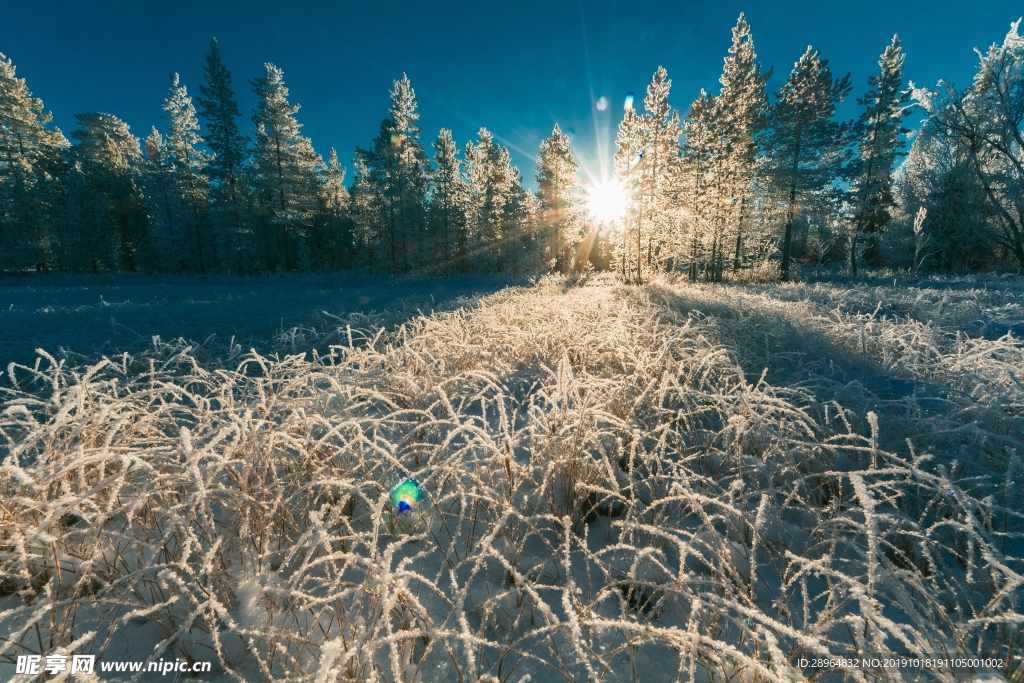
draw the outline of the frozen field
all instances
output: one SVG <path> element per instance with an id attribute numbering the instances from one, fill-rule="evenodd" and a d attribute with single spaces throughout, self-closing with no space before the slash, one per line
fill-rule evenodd
<path id="1" fill-rule="evenodd" d="M 140 277 L 129 279 L 54 276 L 28 280 L 0 279 L 0 364 L 34 362 L 37 347 L 59 356 L 61 349 L 95 358 L 101 353 L 131 352 L 150 346 L 154 335 L 166 342 L 183 338 L 209 348 L 238 343 L 265 352 L 292 350 L 292 340 L 309 329 L 332 330 L 347 323 L 360 327 L 401 323 L 410 316 L 459 305 L 458 298 L 493 291 L 520 281 L 479 278 L 394 281 L 387 277 L 311 275 L 292 275 L 285 277 L 245 278 L 174 278 Z"/>
<path id="2" fill-rule="evenodd" d="M 0 680 L 32 680 L 13 672 L 17 654 L 94 653 L 102 660 L 213 660 L 215 673 L 201 680 L 290 681 L 572 681 L 979 680 L 1024 680 L 1024 462 L 1024 281 L 1018 279 L 729 286 L 695 285 L 667 277 L 633 288 L 607 278 L 503 288 L 505 283 L 455 280 L 410 284 L 331 281 L 309 277 L 269 283 L 1 286 L 4 366 L 0 381 Z M 983 657 L 1002 661 L 988 669 L 853 669 L 801 663 L 801 659 L 886 656 Z M 407 511 L 393 494 L 404 481 L 420 496 Z M 53 355 L 33 366 L 36 346 Z"/>

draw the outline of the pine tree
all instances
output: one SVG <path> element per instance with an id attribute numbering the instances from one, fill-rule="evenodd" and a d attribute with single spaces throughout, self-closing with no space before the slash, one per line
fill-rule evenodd
<path id="1" fill-rule="evenodd" d="M 660 254 L 669 241 L 668 195 L 666 191 L 667 180 L 670 175 L 671 160 L 678 151 L 678 141 L 680 132 L 678 112 L 674 111 L 668 103 L 671 82 L 664 67 L 659 67 L 648 86 L 645 101 L 646 112 L 641 119 L 642 132 L 640 144 L 642 148 L 643 162 L 641 169 L 641 187 L 639 199 L 646 204 L 640 208 L 637 225 L 638 240 L 646 236 L 646 252 L 645 264 L 648 269 L 654 268 L 655 246 Z M 644 249 L 638 241 L 638 253 Z"/>
<path id="2" fill-rule="evenodd" d="M 210 181 L 205 172 L 210 162 L 210 153 L 196 149 L 195 145 L 203 143 L 202 138 L 198 135 L 199 125 L 193 105 L 185 87 L 179 83 L 179 74 L 173 74 L 170 91 L 163 104 L 164 118 L 168 125 L 168 134 L 164 140 L 163 155 L 169 165 L 177 187 L 176 196 L 182 216 L 179 223 L 189 225 L 191 235 L 190 246 L 195 249 L 192 269 L 205 274 L 208 264 L 216 268 L 217 261 L 213 253 L 213 241 L 208 219 Z"/>
<path id="3" fill-rule="evenodd" d="M 335 268 L 352 266 L 354 248 L 349 209 L 350 200 L 344 184 L 346 169 L 341 166 L 335 149 L 331 148 L 324 178 L 324 186 L 322 191 L 323 203 L 321 211 L 323 222 L 323 238 L 317 237 L 317 251 L 322 252 L 320 256 L 321 262 Z"/>
<path id="4" fill-rule="evenodd" d="M 394 203 L 393 181 L 397 174 L 393 140 L 395 122 L 386 116 L 381 122 L 378 134 L 373 140 L 369 149 L 356 148 L 352 194 L 352 208 L 359 235 L 365 247 L 367 266 L 377 268 L 386 268 L 392 272 L 400 271 L 400 255 L 404 246 L 400 241 L 402 236 L 396 229 L 393 207 Z"/>
<path id="5" fill-rule="evenodd" d="M 890 219 L 889 209 L 894 205 L 892 187 L 894 163 L 905 145 L 902 136 L 910 132 L 901 125 L 911 96 L 910 90 L 901 92 L 902 82 L 902 67 L 904 59 L 898 36 L 894 36 L 892 42 L 884 51 L 879 62 L 881 73 L 868 78 L 869 91 L 856 102 L 865 108 L 853 127 L 852 133 L 858 144 L 856 157 L 852 165 L 853 193 L 858 209 L 850 240 L 849 259 L 851 274 L 856 275 L 858 244 L 861 235 L 865 233 L 876 235 L 884 230 Z"/>
<path id="6" fill-rule="evenodd" d="M 243 247 L 246 241 L 247 227 L 245 223 L 245 186 L 240 180 L 248 153 L 248 137 L 241 134 L 236 121 L 240 114 L 231 83 L 231 74 L 221 60 L 217 39 L 212 38 L 204 69 L 205 84 L 200 86 L 201 97 L 195 99 L 200 108 L 199 114 L 206 126 L 205 142 L 214 154 L 207 171 L 214 184 L 211 189 L 212 221 L 215 231 L 215 242 L 225 265 L 236 272 L 244 269 Z"/>
<path id="7" fill-rule="evenodd" d="M 454 270 L 464 269 L 467 249 L 466 218 L 467 189 L 461 173 L 461 164 L 457 157 L 458 149 L 452 138 L 451 130 L 442 129 L 434 143 L 434 168 L 431 175 L 432 189 L 428 212 L 430 229 L 435 239 L 435 255 L 439 264 L 439 270 L 446 276 L 450 276 Z"/>
<path id="8" fill-rule="evenodd" d="M 487 185 L 490 181 L 490 147 L 493 143 L 487 128 L 481 128 L 477 132 L 475 144 L 472 139 L 466 142 L 466 149 L 463 153 L 463 176 L 466 186 L 466 246 L 463 267 L 467 269 L 477 266 L 482 267 L 481 261 L 485 260 L 486 244 L 483 238 L 488 220 L 484 212 L 487 195 Z"/>
<path id="9" fill-rule="evenodd" d="M 539 201 L 542 239 L 547 241 L 548 248 L 545 252 L 545 259 L 556 258 L 556 269 L 563 273 L 569 266 L 567 250 L 582 238 L 581 204 L 577 192 L 579 185 L 578 172 L 580 168 L 570 149 L 568 135 L 564 135 L 556 123 L 550 137 L 542 142 L 537 159 L 536 171 L 537 193 Z"/>
<path id="10" fill-rule="evenodd" d="M 47 128 L 52 119 L 50 112 L 44 112 L 42 100 L 33 97 L 24 80 L 16 78 L 13 62 L 0 53 L 0 267 L 23 268 L 30 265 L 40 270 L 49 270 L 54 258 L 53 250 L 60 247 L 54 216 L 53 198 L 57 189 L 53 179 L 62 163 L 61 151 L 69 146 L 61 131 Z"/>
<path id="11" fill-rule="evenodd" d="M 188 270 L 188 265 L 182 257 L 179 242 L 183 235 L 183 226 L 178 224 L 181 217 L 178 187 L 171 164 L 168 159 L 164 137 L 153 126 L 150 134 L 144 142 L 143 155 L 145 160 L 143 176 L 146 197 L 149 208 L 148 230 L 157 259 L 156 266 L 159 271 L 176 273 Z"/>
<path id="12" fill-rule="evenodd" d="M 522 266 L 523 256 L 516 239 L 519 234 L 518 225 L 521 217 L 517 208 L 523 200 L 523 191 L 519 169 L 511 164 L 511 152 L 505 147 L 494 143 L 491 150 L 497 154 L 492 158 L 492 174 L 491 179 L 493 216 L 489 232 L 489 247 L 488 252 L 491 258 L 489 268 L 495 272 L 515 272 Z"/>
<path id="13" fill-rule="evenodd" d="M 140 271 L 140 265 L 135 253 L 146 244 L 148 215 L 144 195 L 140 188 L 141 156 L 138 138 L 132 135 L 128 126 L 116 117 L 105 113 L 75 114 L 80 127 L 71 133 L 71 138 L 77 141 L 71 150 L 78 176 L 70 182 L 69 192 L 75 193 L 69 199 L 69 215 L 82 218 L 74 223 L 79 234 L 70 239 L 76 243 L 76 268 L 95 271 L 110 270 Z"/>
<path id="14" fill-rule="evenodd" d="M 787 207 L 784 229 L 781 273 L 784 280 L 788 278 L 791 252 L 793 219 L 797 215 L 798 207 L 808 196 L 831 188 L 844 160 L 846 127 L 833 120 L 836 107 L 850 92 L 850 74 L 836 81 L 828 67 L 828 60 L 824 60 L 809 46 L 792 71 L 787 82 L 776 95 L 776 101 L 770 110 L 766 144 L 772 178 L 785 191 Z"/>
<path id="15" fill-rule="evenodd" d="M 621 270 L 624 279 L 628 281 L 632 278 L 631 249 L 636 246 L 636 280 L 640 282 L 640 223 L 642 218 L 643 138 L 642 118 L 631 108 L 627 108 L 618 128 L 618 135 L 616 140 L 617 150 L 614 158 L 615 176 L 627 197 L 627 209 L 621 243 L 618 250 Z"/>
<path id="16" fill-rule="evenodd" d="M 381 219 L 383 212 L 383 204 L 378 185 L 373 180 L 367 158 L 372 152 L 356 147 L 356 157 L 352 160 L 353 168 L 353 181 L 349 189 L 349 210 L 354 232 L 353 236 L 354 248 L 358 259 L 368 268 L 377 268 L 384 237 Z"/>
<path id="17" fill-rule="evenodd" d="M 710 188 L 714 177 L 713 169 L 720 151 L 720 138 L 716 117 L 721 110 L 716 104 L 715 99 L 703 90 L 690 106 L 683 130 L 683 143 L 674 169 L 673 190 L 674 200 L 689 223 L 684 256 L 688 265 L 688 274 L 691 281 L 696 281 L 701 269 L 701 262 L 713 251 L 705 247 L 705 243 L 712 232 L 710 226 L 714 219 L 717 200 Z"/>
<path id="18" fill-rule="evenodd" d="M 394 82 L 394 89 L 390 92 L 392 105 L 387 116 L 393 123 L 389 166 L 394 170 L 388 190 L 390 220 L 393 224 L 400 248 L 401 271 L 406 272 L 423 262 L 426 233 L 426 206 L 427 180 L 430 170 L 430 163 L 420 139 L 421 129 L 417 123 L 419 116 L 415 94 L 407 75 L 403 74 L 402 80 Z"/>
<path id="19" fill-rule="evenodd" d="M 322 161 L 314 152 L 310 141 L 298 133 L 301 125 L 293 118 L 301 106 L 289 103 L 282 70 L 267 62 L 264 76 L 251 83 L 259 101 L 251 121 L 255 124 L 255 188 L 260 216 L 262 250 L 267 268 L 295 269 L 298 264 L 298 246 L 304 241 L 315 208 L 319 185 L 318 168 L 323 166 Z"/>
<path id="20" fill-rule="evenodd" d="M 716 100 L 721 120 L 721 135 L 727 145 L 729 177 L 725 185 L 726 194 L 732 203 L 724 206 L 735 206 L 735 231 L 736 238 L 732 268 L 734 272 L 740 267 L 743 219 L 754 178 L 757 139 L 764 129 L 768 107 L 765 87 L 773 72 L 762 74 L 760 63 L 756 63 L 756 54 L 749 26 L 742 12 L 732 32 L 733 38 L 720 81 L 723 87 Z"/>
<path id="21" fill-rule="evenodd" d="M 523 186 L 521 173 L 518 167 L 512 166 L 508 148 L 502 148 L 499 159 L 502 194 L 502 210 L 501 214 L 502 234 L 502 269 L 508 272 L 518 272 L 535 267 L 537 260 L 536 253 L 538 244 L 534 241 L 537 210 L 537 198 Z"/>
<path id="22" fill-rule="evenodd" d="M 415 95 L 408 78 L 403 74 L 402 81 L 395 81 L 391 96 L 391 107 L 369 149 L 356 148 L 357 159 L 356 179 L 360 184 L 357 191 L 360 196 L 359 219 L 364 226 L 359 229 L 375 243 L 375 255 L 386 258 L 391 272 L 406 272 L 426 261 L 426 198 L 430 164 L 419 138 L 421 131 L 417 122 L 419 117 Z"/>
<path id="23" fill-rule="evenodd" d="M 494 271 L 502 268 L 505 234 L 505 205 L 512 189 L 512 168 L 507 150 L 495 142 L 491 133 L 484 128 L 480 128 L 475 145 L 472 141 L 467 143 L 464 154 L 464 176 L 468 191 L 467 214 L 469 254 L 470 262 L 482 270 Z"/>

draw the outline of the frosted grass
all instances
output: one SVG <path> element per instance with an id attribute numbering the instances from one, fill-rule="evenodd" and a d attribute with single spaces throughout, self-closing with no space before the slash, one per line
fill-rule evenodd
<path id="1" fill-rule="evenodd" d="M 828 300 L 794 295 L 792 288 L 694 286 L 667 277 L 638 288 L 601 278 L 507 290 L 391 328 L 307 330 L 299 343 L 315 351 L 271 356 L 236 345 L 211 353 L 179 339 L 76 367 L 43 353 L 38 367 L 11 366 L 6 373 L 0 434 L 6 452 L 0 478 L 0 658 L 55 651 L 219 661 L 224 678 L 251 681 L 485 681 L 868 680 L 863 672 L 799 669 L 798 659 L 829 654 L 993 655 L 1008 658 L 1003 676 L 1022 679 L 1024 563 L 1020 456 L 1023 346 L 1015 337 L 954 334 L 936 316 L 885 317 L 829 302 L 861 296 L 837 286 Z M 390 492 L 406 478 L 418 482 L 424 497 L 409 513 L 394 508 Z M 893 670 L 870 680 L 902 680 Z"/>

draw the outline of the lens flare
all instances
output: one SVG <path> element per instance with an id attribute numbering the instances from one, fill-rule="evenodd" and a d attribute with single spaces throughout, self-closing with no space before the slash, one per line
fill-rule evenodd
<path id="1" fill-rule="evenodd" d="M 588 207 L 590 212 L 598 222 L 617 223 L 624 215 L 627 207 L 626 194 L 618 183 L 610 182 L 594 186 L 588 199 Z"/>
<path id="2" fill-rule="evenodd" d="M 391 135 L 391 144 L 394 146 L 400 146 L 403 141 L 403 137 L 400 133 L 395 133 Z"/>
<path id="3" fill-rule="evenodd" d="M 628 92 L 625 101 L 624 106 L 624 110 L 629 110 L 633 109 L 634 96 L 634 92 Z"/>
<path id="4" fill-rule="evenodd" d="M 602 96 L 597 102 L 596 106 L 598 110 L 603 111 L 607 108 L 608 102 L 606 98 Z"/>
<path id="5" fill-rule="evenodd" d="M 398 509 L 399 513 L 407 511 L 417 506 L 419 500 L 422 494 L 421 489 L 415 481 L 407 479 L 401 482 L 392 492 L 392 499 L 393 503 Z"/>
<path id="6" fill-rule="evenodd" d="M 724 197 L 720 198 L 720 203 L 724 205 L 731 205 L 735 204 L 736 198 L 732 195 L 727 196 L 729 197 Z"/>

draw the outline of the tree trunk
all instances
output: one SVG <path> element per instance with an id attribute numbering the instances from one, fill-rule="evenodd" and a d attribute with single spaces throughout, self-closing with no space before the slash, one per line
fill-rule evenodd
<path id="1" fill-rule="evenodd" d="M 741 196 L 740 200 L 739 217 L 737 227 L 737 237 L 732 268 L 732 272 L 735 273 L 739 270 L 741 263 L 740 255 L 741 251 L 742 227 L 744 210 L 745 208 L 745 197 Z"/>
<path id="2" fill-rule="evenodd" d="M 787 220 L 785 225 L 782 262 L 781 271 L 782 280 L 787 282 L 789 274 L 790 255 L 792 231 L 792 227 L 795 211 L 796 181 L 795 177 L 791 185 L 789 205 L 787 211 Z"/>
<path id="3" fill-rule="evenodd" d="M 870 190 L 870 182 L 872 171 L 873 160 L 868 165 L 865 180 L 865 191 L 862 197 L 861 208 L 856 226 L 851 240 L 850 253 L 850 260 L 851 276 L 857 276 L 857 257 L 856 252 L 860 234 L 863 227 L 863 222 L 867 201 L 868 194 Z M 874 133 L 872 139 L 874 139 Z"/>
<path id="4" fill-rule="evenodd" d="M 643 202 L 641 197 L 637 226 L 637 250 L 636 273 L 637 284 L 642 284 L 641 266 L 642 256 L 642 241 L 641 234 Z"/>
<path id="5" fill-rule="evenodd" d="M 194 224 L 197 242 L 198 256 L 198 270 L 201 275 L 205 273 L 201 242 L 202 240 L 198 216 L 198 208 L 193 196 L 193 203 Z"/>

